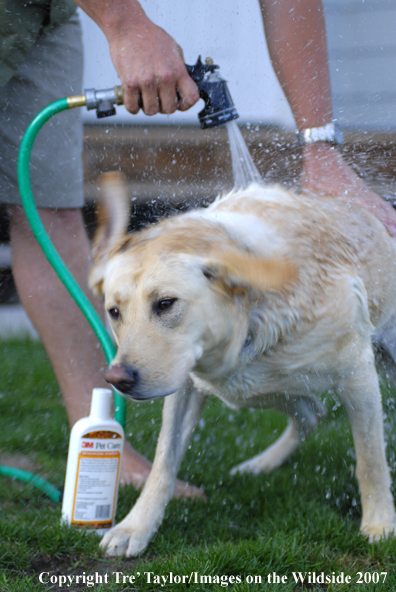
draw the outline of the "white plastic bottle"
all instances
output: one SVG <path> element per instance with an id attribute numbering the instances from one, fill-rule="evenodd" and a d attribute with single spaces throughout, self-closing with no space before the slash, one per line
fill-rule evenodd
<path id="1" fill-rule="evenodd" d="M 122 426 L 111 417 L 113 395 L 110 389 L 95 388 L 92 394 L 90 416 L 81 419 L 74 425 L 71 431 L 62 508 L 62 520 L 78 528 L 87 528 L 91 530 L 95 530 L 98 535 L 102 535 L 113 526 L 115 515 L 124 439 L 124 432 Z"/>

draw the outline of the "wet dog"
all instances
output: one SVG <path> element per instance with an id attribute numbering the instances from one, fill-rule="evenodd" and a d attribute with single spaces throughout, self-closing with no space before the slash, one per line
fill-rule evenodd
<path id="1" fill-rule="evenodd" d="M 284 433 L 268 450 L 234 468 L 233 473 L 270 471 L 281 464 L 316 427 L 325 410 L 316 394 L 330 391 L 337 394 L 345 406 L 353 432 L 362 505 L 361 531 L 374 541 L 395 531 L 396 520 L 384 442 L 381 396 L 374 361 L 372 339 L 395 316 L 396 300 L 395 240 L 390 238 L 380 222 L 362 207 L 351 208 L 340 200 L 304 197 L 275 186 L 253 186 L 218 199 L 211 206 L 175 216 L 132 235 L 125 234 L 128 218 L 124 184 L 117 174 L 105 177 L 103 191 L 108 196 L 109 214 L 100 226 L 93 250 L 94 262 L 90 280 L 95 292 L 102 294 L 118 347 L 117 354 L 105 377 L 122 394 L 139 401 L 165 396 L 162 426 L 152 471 L 138 501 L 126 518 L 106 535 L 101 543 L 108 555 L 136 555 L 145 549 L 159 526 L 173 491 L 176 475 L 208 395 L 215 395 L 231 407 L 276 408 L 289 416 L 289 423 Z"/>

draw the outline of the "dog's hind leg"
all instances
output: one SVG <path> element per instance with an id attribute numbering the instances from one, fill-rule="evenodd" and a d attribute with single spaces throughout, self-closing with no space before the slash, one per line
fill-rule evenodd
<path id="1" fill-rule="evenodd" d="M 189 379 L 185 386 L 174 394 L 165 398 L 164 404 L 162 425 L 159 437 L 152 469 L 142 492 L 131 512 L 121 522 L 105 535 L 101 542 L 101 548 L 109 555 L 117 555 L 136 556 L 145 549 L 162 522 L 167 504 L 172 498 L 177 473 L 205 404 L 206 396 L 196 389 Z"/>
<path id="2" fill-rule="evenodd" d="M 289 416 L 289 421 L 288 425 L 280 437 L 269 447 L 263 452 L 249 460 L 242 463 L 231 470 L 231 474 L 247 472 L 252 473 L 269 472 L 281 465 L 300 445 L 314 430 L 317 426 L 320 420 L 325 414 L 325 409 L 321 402 L 314 397 L 301 397 L 294 399 L 285 399 L 284 402 L 278 409 Z"/>
<path id="3" fill-rule="evenodd" d="M 391 489 L 390 471 L 387 464 L 383 428 L 383 415 L 381 397 L 377 373 L 375 369 L 373 352 L 370 344 L 361 354 L 358 366 L 352 374 L 344 377 L 339 389 L 338 393 L 345 406 L 351 425 L 357 460 L 356 475 L 358 480 L 361 497 L 362 511 L 361 531 L 369 537 L 370 541 L 377 540 L 383 536 L 387 536 L 396 530 L 396 518 Z"/>
<path id="4" fill-rule="evenodd" d="M 385 375 L 390 384 L 396 389 L 396 319 L 394 318 L 374 337 L 373 344 L 376 363 Z"/>

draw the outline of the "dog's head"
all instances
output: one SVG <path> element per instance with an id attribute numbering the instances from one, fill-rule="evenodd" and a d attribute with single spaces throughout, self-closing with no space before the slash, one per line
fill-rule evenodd
<path id="1" fill-rule="evenodd" d="M 94 264 L 90 278 L 92 289 L 104 296 L 105 306 L 118 347 L 117 354 L 105 377 L 117 390 L 138 400 L 166 396 L 181 387 L 191 370 L 206 378 L 219 377 L 235 365 L 247 336 L 249 320 L 249 295 L 262 293 L 267 290 L 281 289 L 296 276 L 294 270 L 287 262 L 260 259 L 238 249 L 225 234 L 209 223 L 186 216 L 179 216 L 129 236 L 120 230 L 127 225 L 124 205 L 117 212 L 118 197 L 125 192 L 121 178 L 114 176 L 105 178 L 103 189 L 111 214 L 102 219 L 93 250 Z"/>

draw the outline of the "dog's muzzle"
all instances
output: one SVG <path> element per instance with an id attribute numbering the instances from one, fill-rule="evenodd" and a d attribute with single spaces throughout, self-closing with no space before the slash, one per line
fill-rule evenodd
<path id="1" fill-rule="evenodd" d="M 109 367 L 105 372 L 104 377 L 106 381 L 112 385 L 115 389 L 123 394 L 132 395 L 133 391 L 137 385 L 139 376 L 138 371 L 131 367 L 120 364 L 118 364 Z"/>

